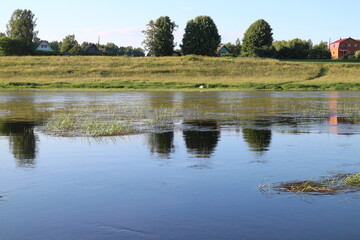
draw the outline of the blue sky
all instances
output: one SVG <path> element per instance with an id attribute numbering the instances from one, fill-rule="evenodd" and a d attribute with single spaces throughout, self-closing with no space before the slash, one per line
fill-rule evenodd
<path id="1" fill-rule="evenodd" d="M 264 19 L 272 26 L 274 40 L 289 40 L 294 38 L 311 39 L 315 44 L 321 41 L 336 40 L 340 38 L 352 37 L 359 39 L 358 21 L 357 12 L 360 8 L 360 1 L 306 0 L 299 1 L 285 0 L 254 0 L 250 1 L 236 0 L 220 1 L 206 0 L 184 0 L 180 1 L 162 0 L 155 1 L 137 0 L 105 0 L 99 1 L 77 0 L 64 0 L 57 2 L 38 0 L 13 0 L 2 2 L 0 10 L 0 32 L 6 32 L 6 25 L 15 9 L 30 9 L 35 15 L 37 19 L 37 28 L 40 39 L 51 40 L 62 40 L 67 34 L 75 34 L 78 41 L 97 42 L 99 34 L 101 38 L 101 43 L 113 42 L 118 45 L 141 47 L 144 36 L 140 31 L 145 29 L 148 22 L 161 16 L 169 16 L 179 27 L 175 33 L 175 41 L 180 44 L 187 21 L 201 15 L 207 15 L 213 18 L 218 28 L 223 43 L 234 42 L 238 38 L 242 39 L 243 34 L 252 23 L 259 19 Z"/>

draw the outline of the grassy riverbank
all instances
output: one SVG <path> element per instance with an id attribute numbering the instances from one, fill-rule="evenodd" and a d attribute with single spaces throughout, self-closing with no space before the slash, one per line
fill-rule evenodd
<path id="1" fill-rule="evenodd" d="M 218 89 L 258 90 L 262 89 L 279 90 L 360 90 L 360 62 L 346 61 L 282 61 L 270 59 L 235 58 L 215 58 L 194 56 L 151 58 L 111 57 L 89 57 L 80 56 L 76 57 L 0 57 L 0 88 L 31 88 L 42 89 L 73 88 L 104 89 L 197 89 L 199 85 L 205 84 L 207 88 Z"/>

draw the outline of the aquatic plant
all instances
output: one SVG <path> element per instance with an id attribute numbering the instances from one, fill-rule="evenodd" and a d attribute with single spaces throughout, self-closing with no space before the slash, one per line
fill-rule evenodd
<path id="1" fill-rule="evenodd" d="M 346 184 L 354 186 L 360 186 L 360 173 L 356 173 L 356 174 L 351 175 L 345 178 L 344 181 Z"/>
<path id="2" fill-rule="evenodd" d="M 356 173 L 354 174 L 345 174 L 337 175 L 329 177 L 324 177 L 318 180 L 291 181 L 287 182 L 283 182 L 275 184 L 263 184 L 259 185 L 258 189 L 263 193 L 291 193 L 313 195 L 330 195 L 360 191 L 360 173 Z"/>

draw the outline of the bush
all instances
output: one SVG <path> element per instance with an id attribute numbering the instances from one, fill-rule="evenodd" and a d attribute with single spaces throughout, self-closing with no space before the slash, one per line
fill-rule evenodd
<path id="1" fill-rule="evenodd" d="M 3 56 L 16 56 L 27 55 L 31 53 L 31 47 L 26 44 L 22 41 L 8 38 L 9 37 L 4 36 L 2 37 L 0 37 L 0 55 Z"/>
<path id="2" fill-rule="evenodd" d="M 359 60 L 360 56 L 360 51 L 356 51 L 355 56 L 355 58 L 358 58 Z"/>
<path id="3" fill-rule="evenodd" d="M 59 52 L 61 51 L 45 51 L 35 50 L 33 53 L 34 56 L 58 56 L 63 55 Z"/>

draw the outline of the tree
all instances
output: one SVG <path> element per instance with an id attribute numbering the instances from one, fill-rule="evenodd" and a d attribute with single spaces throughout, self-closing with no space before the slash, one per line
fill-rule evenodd
<path id="1" fill-rule="evenodd" d="M 119 47 L 115 44 L 110 42 L 106 44 L 101 47 L 102 51 L 103 51 L 108 55 L 112 56 L 116 56 L 119 55 Z"/>
<path id="2" fill-rule="evenodd" d="M 244 56 L 258 56 L 257 52 L 263 52 L 263 50 L 267 50 L 271 45 L 273 41 L 272 33 L 272 29 L 268 23 L 265 20 L 261 19 L 253 23 L 247 30 L 244 35 L 243 40 L 242 51 Z"/>
<path id="3" fill-rule="evenodd" d="M 60 49 L 60 51 L 63 52 L 69 51 L 71 49 L 75 46 L 79 45 L 78 44 L 77 40 L 75 39 L 75 35 L 68 35 L 63 39 Z"/>
<path id="4" fill-rule="evenodd" d="M 312 44 L 311 40 L 302 40 L 297 38 L 289 41 L 275 41 L 273 44 L 275 51 L 274 57 L 280 59 L 307 59 L 312 48 Z"/>
<path id="5" fill-rule="evenodd" d="M 54 51 L 59 51 L 60 49 L 60 45 L 61 43 L 57 41 L 53 41 L 49 43 L 49 44 Z"/>
<path id="6" fill-rule="evenodd" d="M 28 46 L 24 44 L 24 42 L 15 39 L 11 39 L 5 36 L 1 36 L 3 37 L 0 37 L 0 56 L 13 56 L 26 55 L 28 52 Z"/>
<path id="7" fill-rule="evenodd" d="M 145 35 L 146 37 L 144 41 L 141 43 L 143 44 L 145 49 L 148 53 L 148 55 L 155 55 L 155 40 L 156 28 L 155 23 L 152 19 L 147 25 L 147 29 L 143 31 L 142 31 Z"/>
<path id="8" fill-rule="evenodd" d="M 312 59 L 329 59 L 331 58 L 331 54 L 328 48 L 328 46 L 327 42 L 321 41 L 318 45 L 314 45 L 311 49 L 309 53 L 309 58 Z M 355 55 L 356 57 L 356 54 Z"/>
<path id="9" fill-rule="evenodd" d="M 170 18 L 166 16 L 165 17 L 161 17 L 157 19 L 155 24 L 156 28 L 156 32 L 154 37 L 155 43 L 155 47 L 154 51 L 156 56 L 173 56 L 174 46 L 175 48 L 173 32 L 177 27 L 178 26 L 174 23 L 176 22 L 171 22 Z"/>
<path id="10" fill-rule="evenodd" d="M 192 20 L 188 21 L 183 38 L 181 47 L 184 55 L 193 54 L 200 55 L 213 56 L 216 54 L 216 50 L 221 41 L 221 37 L 218 33 L 218 30 L 213 20 L 208 16 L 199 16 Z"/>
<path id="11" fill-rule="evenodd" d="M 83 53 L 83 48 L 82 50 L 81 46 L 77 45 L 75 45 L 70 49 L 67 51 L 72 55 L 82 55 Z"/>
<path id="12" fill-rule="evenodd" d="M 152 55 L 159 56 L 172 56 L 174 47 L 175 47 L 174 40 L 173 32 L 177 27 L 174 21 L 173 23 L 168 16 L 164 16 L 159 18 L 154 22 L 152 19 L 147 25 L 147 29 L 143 31 L 146 37 L 144 41 L 143 40 L 143 44 L 146 50 Z"/>
<path id="13" fill-rule="evenodd" d="M 7 36 L 12 39 L 17 40 L 24 42 L 24 44 L 30 47 L 32 46 L 32 42 L 37 38 L 38 31 L 35 31 L 36 23 L 35 15 L 29 10 L 24 10 L 18 9 L 13 12 L 13 13 L 9 22 L 6 27 L 7 27 Z"/>
<path id="14" fill-rule="evenodd" d="M 224 45 L 229 49 L 229 50 L 233 56 L 239 56 L 241 52 L 241 43 L 239 39 L 236 39 L 235 44 L 234 44 L 230 42 Z"/>

